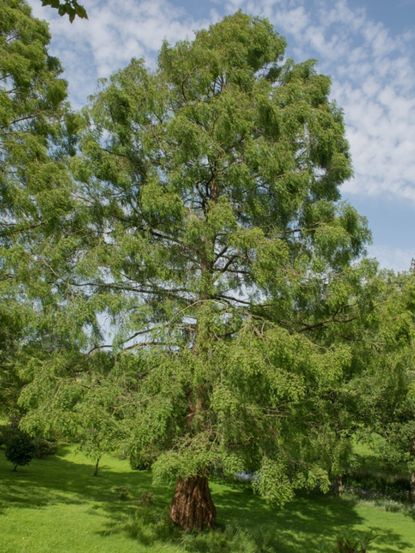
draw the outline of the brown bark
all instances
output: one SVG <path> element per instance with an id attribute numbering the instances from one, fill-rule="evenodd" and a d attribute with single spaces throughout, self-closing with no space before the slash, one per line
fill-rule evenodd
<path id="1" fill-rule="evenodd" d="M 100 458 L 97 458 L 94 469 L 93 476 L 98 476 L 99 468 L 99 466 Z"/>
<path id="2" fill-rule="evenodd" d="M 199 530 L 209 529 L 214 526 L 216 515 L 216 509 L 213 502 L 210 491 L 207 477 L 196 476 L 178 480 L 170 511 L 171 520 L 180 527 L 185 530 Z"/>
<path id="3" fill-rule="evenodd" d="M 337 475 L 333 483 L 333 491 L 336 496 L 341 496 L 344 492 L 344 486 L 343 482 L 342 475 Z"/>

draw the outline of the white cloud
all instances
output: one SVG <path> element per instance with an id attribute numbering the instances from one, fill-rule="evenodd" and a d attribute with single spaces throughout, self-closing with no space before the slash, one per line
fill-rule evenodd
<path id="1" fill-rule="evenodd" d="M 410 270 L 409 269 L 411 265 L 411 261 L 414 256 L 414 250 L 409 249 L 395 248 L 383 245 L 369 247 L 368 250 L 369 257 L 373 257 L 377 259 L 382 267 L 395 270 L 397 272 Z"/>
<path id="2" fill-rule="evenodd" d="M 52 37 L 52 51 L 61 59 L 69 85 L 72 100 L 77 107 L 84 104 L 87 95 L 95 90 L 97 78 L 106 77 L 116 70 L 126 65 L 133 58 L 144 57 L 147 63 L 151 64 L 164 39 L 172 43 L 181 39 L 190 38 L 196 29 L 208 25 L 210 21 L 194 20 L 190 15 L 167 0 L 145 0 L 141 1 L 127 0 L 112 2 L 105 0 L 89 0 L 87 3 L 89 20 L 77 19 L 71 24 L 66 17 L 59 17 L 55 10 L 41 7 L 39 0 L 29 0 L 35 16 L 49 20 Z"/>
<path id="3" fill-rule="evenodd" d="M 344 110 L 348 137 L 350 143 L 355 175 L 353 179 L 343 185 L 343 190 L 349 194 L 394 196 L 415 202 L 415 68 L 409 53 L 414 45 L 413 32 L 394 37 L 382 23 L 370 20 L 363 8 L 351 8 L 346 0 L 317 0 L 313 1 L 295 0 L 288 3 L 246 0 L 239 6 L 251 13 L 268 16 L 280 32 L 288 37 L 288 45 L 299 59 L 315 57 L 319 60 L 318 69 L 333 77 L 332 96 Z"/>

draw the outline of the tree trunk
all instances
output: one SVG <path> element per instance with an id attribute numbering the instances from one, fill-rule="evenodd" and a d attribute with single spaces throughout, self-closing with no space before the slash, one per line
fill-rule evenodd
<path id="1" fill-rule="evenodd" d="M 16 472 L 17 470 L 18 465 L 16 463 L 13 467 L 13 470 L 11 471 Z"/>
<path id="2" fill-rule="evenodd" d="M 342 475 L 337 475 L 333 483 L 333 491 L 335 496 L 341 496 L 344 492 L 344 486 L 343 482 Z"/>
<path id="3" fill-rule="evenodd" d="M 99 457 L 96 461 L 94 470 L 93 475 L 94 476 L 98 476 L 99 466 L 100 459 Z"/>
<path id="4" fill-rule="evenodd" d="M 211 495 L 208 483 L 208 479 L 205 477 L 196 476 L 178 480 L 170 511 L 171 520 L 180 527 L 185 530 L 196 530 L 200 531 L 214 526 L 216 515 L 216 510 Z"/>
<path id="5" fill-rule="evenodd" d="M 410 485 L 409 498 L 411 502 L 411 503 L 415 505 L 415 472 L 412 472 L 410 476 Z"/>

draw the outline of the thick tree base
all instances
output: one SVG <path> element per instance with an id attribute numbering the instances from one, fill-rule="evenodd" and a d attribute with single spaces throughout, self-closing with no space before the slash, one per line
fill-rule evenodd
<path id="1" fill-rule="evenodd" d="M 171 520 L 177 525 L 185 530 L 195 530 L 199 531 L 212 528 L 214 526 L 216 515 L 216 510 L 211 495 L 207 478 L 199 476 L 178 480 L 170 511 Z"/>

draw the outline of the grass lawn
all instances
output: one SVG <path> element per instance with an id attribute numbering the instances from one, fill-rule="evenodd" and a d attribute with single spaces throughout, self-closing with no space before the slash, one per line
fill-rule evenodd
<path id="1" fill-rule="evenodd" d="M 93 466 L 80 454 L 69 450 L 58 456 L 43 460 L 37 460 L 13 473 L 2 452 L 0 452 L 0 553 L 164 553 L 176 553 L 185 551 L 177 538 L 177 534 L 149 536 L 139 532 L 133 537 L 127 530 L 127 523 L 137 511 L 138 497 L 150 488 L 154 494 L 154 512 L 167 510 L 172 490 L 152 487 L 149 473 L 130 470 L 128 463 L 108 456 L 104 458 L 100 476 L 92 477 Z M 275 539 L 269 551 L 277 553 L 318 553 L 322 543 L 331 543 L 334 536 L 346 529 L 360 531 L 373 530 L 378 537 L 369 551 L 380 553 L 415 553 L 415 520 L 407 514 L 388 512 L 369 503 L 325 497 L 296 499 L 283 510 L 271 509 L 245 489 L 217 483 L 211 486 L 217 507 L 219 524 L 244 528 L 247 533 L 264 532 L 273 535 Z M 204 540 L 187 547 L 188 552 L 229 551 L 217 545 L 211 549 Z M 116 487 L 129 487 L 133 496 L 126 500 L 120 500 Z M 252 552 L 256 550 L 247 548 L 243 551 Z"/>

